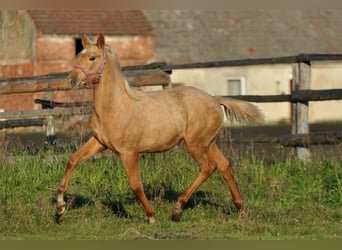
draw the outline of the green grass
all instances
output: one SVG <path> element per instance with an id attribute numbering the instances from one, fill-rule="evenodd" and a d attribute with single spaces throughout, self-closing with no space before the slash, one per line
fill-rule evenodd
<path id="1" fill-rule="evenodd" d="M 339 160 L 326 159 L 304 164 L 293 161 L 290 156 L 287 161 L 269 163 L 256 157 L 242 157 L 242 152 L 229 152 L 238 160 L 233 169 L 249 213 L 249 218 L 240 218 L 232 202 L 230 194 L 222 178 L 216 173 L 195 193 L 185 208 L 181 222 L 177 223 L 171 221 L 171 212 L 178 196 L 194 179 L 198 171 L 197 164 L 180 147 L 165 153 L 143 155 L 140 159 L 140 167 L 146 193 L 156 212 L 156 223 L 152 225 L 147 224 L 144 211 L 130 189 L 128 181 L 119 159 L 109 152 L 80 164 L 74 171 L 67 194 L 67 199 L 70 206 L 60 225 L 55 225 L 53 221 L 55 210 L 55 191 L 63 175 L 71 151 L 40 151 L 33 153 L 22 151 L 0 152 L 0 238 L 5 239 L 342 239 L 342 169 Z"/>

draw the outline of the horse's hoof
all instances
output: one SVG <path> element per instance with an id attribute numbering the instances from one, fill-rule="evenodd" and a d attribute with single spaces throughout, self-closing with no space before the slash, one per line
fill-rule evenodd
<path id="1" fill-rule="evenodd" d="M 181 209 L 174 209 L 172 215 L 172 220 L 176 222 L 179 222 L 181 219 L 183 210 Z"/>
<path id="2" fill-rule="evenodd" d="M 148 217 L 148 223 L 150 224 L 154 224 L 155 222 L 155 218 L 153 215 L 152 217 Z"/>
<path id="3" fill-rule="evenodd" d="M 60 225 L 61 224 L 60 219 L 62 216 L 63 215 L 61 215 L 56 212 L 55 216 L 54 217 L 54 222 L 56 225 Z"/>
<path id="4" fill-rule="evenodd" d="M 244 209 L 242 210 L 240 210 L 239 213 L 239 217 L 242 218 L 248 218 L 248 212 Z"/>
<path id="5" fill-rule="evenodd" d="M 65 203 L 61 205 L 58 205 L 56 213 L 54 217 L 54 220 L 55 224 L 61 225 L 60 224 L 60 218 L 63 217 L 61 216 L 65 214 L 66 210 L 66 205 Z"/>

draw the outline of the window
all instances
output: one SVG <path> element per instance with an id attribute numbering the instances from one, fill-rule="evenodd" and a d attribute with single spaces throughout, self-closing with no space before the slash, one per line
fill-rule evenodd
<path id="1" fill-rule="evenodd" d="M 227 78 L 226 93 L 228 95 L 232 95 L 230 96 L 237 95 L 244 95 L 245 93 L 245 79 L 242 77 L 230 77 L 232 78 Z"/>
<path id="2" fill-rule="evenodd" d="M 76 55 L 81 51 L 83 50 L 82 39 L 80 38 L 75 38 L 75 55 Z"/>

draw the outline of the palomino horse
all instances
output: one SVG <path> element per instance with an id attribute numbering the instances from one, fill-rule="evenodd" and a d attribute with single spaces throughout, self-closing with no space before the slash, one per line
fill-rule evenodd
<path id="1" fill-rule="evenodd" d="M 95 44 L 91 43 L 87 37 L 82 34 L 82 43 L 84 48 L 76 57 L 76 64 L 67 79 L 71 86 L 92 86 L 94 90 L 94 109 L 90 120 L 93 136 L 75 153 L 70 158 L 64 175 L 57 191 L 57 205 L 56 222 L 59 223 L 60 216 L 66 212 L 66 205 L 64 197 L 73 169 L 82 161 L 106 149 L 116 152 L 120 157 L 128 177 L 131 188 L 144 207 L 149 223 L 155 222 L 153 209 L 145 195 L 139 172 L 138 161 L 138 154 L 142 152 L 158 152 L 168 150 L 184 140 L 187 150 L 197 161 L 200 167 L 200 173 L 194 181 L 180 196 L 173 210 L 172 219 L 176 221 L 180 220 L 182 213 L 182 208 L 197 188 L 217 169 L 227 183 L 235 205 L 240 213 L 245 214 L 244 203 L 237 186 L 228 160 L 218 148 L 215 142 L 215 138 L 220 129 L 224 119 L 224 113 L 220 105 L 225 106 L 226 116 L 238 121 L 262 122 L 263 116 L 255 106 L 246 102 L 226 98 L 214 97 L 195 88 L 183 87 L 152 92 L 144 92 L 131 89 L 123 75 L 117 57 L 105 43 L 104 36 L 100 33 Z"/>

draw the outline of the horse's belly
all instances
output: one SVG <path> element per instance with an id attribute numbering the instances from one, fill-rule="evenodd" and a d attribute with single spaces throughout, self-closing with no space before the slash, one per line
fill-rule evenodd
<path id="1" fill-rule="evenodd" d="M 159 152 L 167 150 L 177 145 L 182 138 L 183 138 L 183 134 L 182 131 L 177 130 L 171 131 L 170 129 L 167 129 L 163 130 L 157 130 L 152 133 L 145 134 L 141 139 L 140 143 L 139 144 L 139 152 Z"/>

